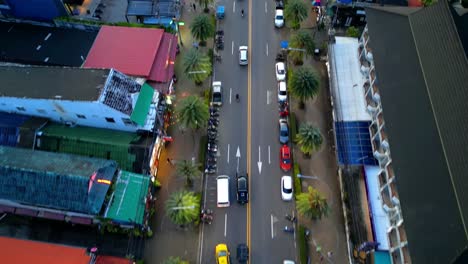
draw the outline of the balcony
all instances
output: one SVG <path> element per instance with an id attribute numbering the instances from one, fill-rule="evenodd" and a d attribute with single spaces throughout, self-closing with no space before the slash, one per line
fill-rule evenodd
<path id="1" fill-rule="evenodd" d="M 397 189 L 395 181 L 393 181 L 390 183 L 390 187 L 392 198 L 395 198 L 399 200 L 399 196 L 397 190 Z"/>
<path id="2" fill-rule="evenodd" d="M 370 129 L 371 141 L 374 138 L 377 133 L 378 129 L 374 123 L 372 123 L 369 128 Z"/>
<path id="3" fill-rule="evenodd" d="M 370 83 L 371 82 L 367 81 L 365 83 L 364 81 L 363 87 L 366 95 L 370 93 L 369 90 L 370 92 Z"/>
<path id="4" fill-rule="evenodd" d="M 363 37 L 364 43 L 368 43 L 367 42 L 369 38 L 369 36 L 368 31 L 364 30 Z"/>
<path id="5" fill-rule="evenodd" d="M 390 247 L 395 248 L 399 247 L 400 245 L 400 241 L 397 233 L 397 229 L 392 227 L 390 233 L 388 233 L 389 243 L 390 243 Z"/>
<path id="6" fill-rule="evenodd" d="M 401 250 L 398 249 L 391 253 L 392 260 L 392 263 L 398 264 L 409 263 L 411 262 L 406 262 L 406 261 L 402 259 L 402 254 Z"/>
<path id="7" fill-rule="evenodd" d="M 367 105 L 377 108 L 378 106 L 378 105 L 373 98 L 371 93 L 366 93 L 366 99 Z"/>
<path id="8" fill-rule="evenodd" d="M 395 174 L 394 176 L 394 172 L 392 164 L 391 163 L 387 166 L 386 171 L 389 179 L 390 179 L 394 178 Z"/>
<path id="9" fill-rule="evenodd" d="M 384 121 L 383 114 L 381 113 L 379 113 L 377 117 L 378 122 L 377 122 L 379 126 L 379 128 L 383 127 L 384 123 Z"/>
<path id="10" fill-rule="evenodd" d="M 380 133 L 382 141 L 387 140 L 388 142 L 388 137 L 385 131 L 385 126 L 384 126 L 380 129 Z"/>
<path id="11" fill-rule="evenodd" d="M 383 204 L 387 205 L 390 208 L 394 208 L 394 205 L 392 201 L 389 193 L 389 189 L 388 186 L 382 189 L 381 193 Z"/>
<path id="12" fill-rule="evenodd" d="M 387 178 L 385 172 L 386 171 L 381 170 L 383 171 L 379 174 L 378 179 L 379 177 L 379 187 L 381 188 L 387 184 Z"/>
<path id="13" fill-rule="evenodd" d="M 375 82 L 376 76 L 374 67 L 370 72 L 370 78 L 371 84 L 374 84 Z"/>
<path id="14" fill-rule="evenodd" d="M 401 248 L 403 256 L 403 259 L 404 263 L 411 263 L 411 259 L 409 251 L 408 246 L 405 246 Z"/>
<path id="15" fill-rule="evenodd" d="M 398 228 L 399 235 L 400 237 L 400 241 L 405 242 L 407 241 L 406 231 L 403 223 L 402 226 L 401 224 Z"/>

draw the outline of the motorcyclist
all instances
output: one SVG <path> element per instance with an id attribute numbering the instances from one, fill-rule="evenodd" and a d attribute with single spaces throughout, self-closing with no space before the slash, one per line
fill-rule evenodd
<path id="1" fill-rule="evenodd" d="M 243 18 L 244 15 L 244 9 L 241 9 L 241 14 Z"/>
<path id="2" fill-rule="evenodd" d="M 239 95 L 240 94 L 236 94 L 236 101 L 239 101 L 240 100 Z"/>

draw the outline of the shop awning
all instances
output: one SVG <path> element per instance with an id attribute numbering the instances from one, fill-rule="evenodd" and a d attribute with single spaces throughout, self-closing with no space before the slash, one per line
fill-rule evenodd
<path id="1" fill-rule="evenodd" d="M 154 90 L 151 86 L 146 83 L 142 86 L 142 87 L 135 106 L 130 118 L 131 120 L 141 126 L 144 126 L 154 94 Z"/>

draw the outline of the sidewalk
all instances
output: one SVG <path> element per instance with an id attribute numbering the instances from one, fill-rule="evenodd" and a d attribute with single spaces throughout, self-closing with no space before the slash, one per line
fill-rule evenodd
<path id="1" fill-rule="evenodd" d="M 199 143 L 199 135 L 193 134 L 191 130 L 181 131 L 176 123 L 168 128 L 168 134 L 175 140 L 163 150 L 161 154 L 158 175 L 158 179 L 162 184 L 161 188 L 156 194 L 157 199 L 156 204 L 156 212 L 151 226 L 154 233 L 154 236 L 146 241 L 145 250 L 145 263 L 149 263 L 160 264 L 170 256 L 179 257 L 191 263 L 197 263 L 199 232 L 198 228 L 188 228 L 184 230 L 173 224 L 167 216 L 164 208 L 165 202 L 171 193 L 181 190 L 185 188 L 185 180 L 177 175 L 174 166 L 166 162 L 167 157 L 176 161 L 197 159 Z M 190 95 L 202 95 L 210 78 L 202 86 L 197 86 L 183 74 L 183 56 L 192 46 L 193 41 L 190 33 L 189 26 L 193 18 L 202 11 L 197 4 L 197 10 L 195 14 L 191 7 L 191 3 L 187 2 L 182 13 L 181 20 L 185 22 L 185 26 L 180 28 L 183 46 L 180 44 L 180 54 L 176 57 L 175 70 L 178 79 L 175 85 L 175 106 L 180 99 Z M 194 186 L 191 190 L 197 192 L 201 192 L 201 187 L 202 177 L 194 180 Z"/>
<path id="2" fill-rule="evenodd" d="M 329 84 L 327 70 L 324 62 L 319 61 L 313 58 L 308 58 L 304 60 L 304 66 L 311 66 L 317 73 L 320 78 L 320 91 L 318 96 L 313 100 L 306 101 L 305 109 L 298 109 L 298 104 L 295 100 L 291 105 L 291 109 L 296 115 L 298 127 L 302 122 L 309 122 L 320 129 L 323 137 L 323 144 L 320 150 L 312 154 L 311 158 L 305 158 L 297 146 L 294 146 L 294 160 L 300 164 L 301 175 L 316 176 L 318 179 L 302 179 L 302 187 L 303 191 L 307 191 L 308 186 L 314 187 L 327 198 L 331 211 L 329 215 L 321 220 L 312 220 L 299 217 L 299 223 L 303 225 L 311 231 L 309 243 L 309 255 L 311 258 L 311 263 L 348 263 L 348 258 L 344 222 L 342 211 L 337 163 L 334 150 L 334 143 L 332 113 L 330 102 Z M 327 30 L 316 31 L 315 19 L 315 13 L 311 11 L 307 22 L 303 23 L 303 28 L 313 34 L 316 46 L 322 50 L 322 43 L 328 40 Z M 331 257 L 326 256 L 328 252 L 332 252 Z"/>

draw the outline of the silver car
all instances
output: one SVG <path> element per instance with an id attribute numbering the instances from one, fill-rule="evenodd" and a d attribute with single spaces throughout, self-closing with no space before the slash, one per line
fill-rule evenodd
<path id="1" fill-rule="evenodd" d="M 246 46 L 240 46 L 239 49 L 239 64 L 242 65 L 248 65 L 248 47 Z"/>

